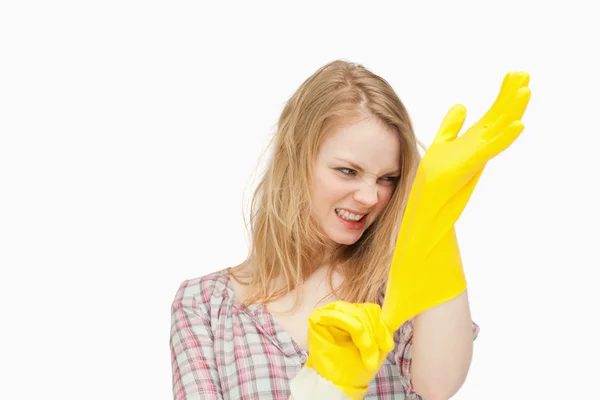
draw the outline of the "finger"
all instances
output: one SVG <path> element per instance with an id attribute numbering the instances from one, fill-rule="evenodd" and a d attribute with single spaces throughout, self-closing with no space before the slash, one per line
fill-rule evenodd
<path id="1" fill-rule="evenodd" d="M 332 332 L 331 327 L 346 332 L 353 340 L 364 334 L 364 327 L 360 320 L 356 316 L 357 311 L 356 306 L 350 303 L 340 302 L 333 302 L 312 312 L 309 318 L 309 325 L 314 329 L 328 329 Z M 337 339 L 344 339 L 338 335 Z"/>
<path id="2" fill-rule="evenodd" d="M 499 93 L 495 101 L 491 107 L 489 111 L 493 114 L 505 107 L 506 102 L 510 102 L 511 97 L 513 97 L 519 89 L 523 88 L 528 86 L 529 80 L 529 74 L 525 72 L 510 72 L 506 75 Z"/>
<path id="3" fill-rule="evenodd" d="M 359 352 L 362 360 L 367 368 L 371 368 L 375 366 L 379 358 L 379 346 L 373 331 L 373 324 L 364 311 L 359 307 L 353 307 L 354 309 L 349 312 L 348 308 L 344 307 L 346 311 L 328 309 L 319 311 L 315 318 L 309 321 L 313 330 L 320 333 L 324 329 L 328 331 L 334 339 L 333 343 L 343 344 L 351 340 L 354 345 Z M 335 334 L 338 330 L 343 331 L 344 334 Z"/>
<path id="4" fill-rule="evenodd" d="M 386 353 L 386 354 L 393 349 L 395 344 L 393 338 L 393 334 L 389 330 L 382 318 L 379 315 L 379 320 L 376 326 L 377 328 L 375 334 L 376 339 L 378 347 Z"/>
<path id="5" fill-rule="evenodd" d="M 507 107 L 506 111 L 499 116 L 495 122 L 487 127 L 482 128 L 486 128 L 482 134 L 482 140 L 492 140 L 497 134 L 502 134 L 509 125 L 516 121 L 521 120 L 524 114 L 530 100 L 531 92 L 529 88 L 520 88 L 512 103 Z"/>
<path id="6" fill-rule="evenodd" d="M 474 126 L 492 124 L 500 114 L 501 115 L 506 107 L 512 100 L 520 88 L 528 86 L 529 80 L 529 74 L 525 72 L 511 72 L 506 74 L 501 87 L 499 94 L 490 108 L 484 115 Z"/>
<path id="7" fill-rule="evenodd" d="M 466 109 L 463 105 L 457 104 L 452 107 L 448 112 L 444 118 L 441 124 L 437 134 L 434 140 L 434 144 L 444 142 L 450 141 L 455 139 L 460 131 L 464 123 L 466 116 Z"/>
<path id="8" fill-rule="evenodd" d="M 530 81 L 530 74 L 525 71 L 521 71 L 517 72 L 514 72 L 518 74 L 521 81 L 521 87 L 526 87 L 529 85 Z"/>
<path id="9" fill-rule="evenodd" d="M 476 150 L 479 148 L 479 143 L 481 140 L 482 129 L 487 129 L 491 126 L 500 122 L 502 115 L 506 115 L 507 107 L 511 105 L 518 92 L 520 86 L 528 82 L 528 74 L 524 73 L 511 72 L 505 75 L 500 91 L 495 101 L 488 111 L 472 126 L 462 136 L 462 140 L 471 142 Z M 504 128 L 496 124 L 496 129 L 502 129 Z M 504 121 L 507 127 L 509 122 Z"/>
<path id="10" fill-rule="evenodd" d="M 368 316 L 370 320 L 369 323 L 373 328 L 372 334 L 374 335 L 377 346 L 384 352 L 386 353 L 392 350 L 394 346 L 393 335 L 388 328 L 384 321 L 382 317 L 382 311 L 381 307 L 377 304 L 373 304 L 374 307 L 369 308 Z"/>
<path id="11" fill-rule="evenodd" d="M 363 303 L 356 306 L 362 311 L 357 316 L 365 327 L 368 335 L 368 340 L 373 344 L 369 346 L 359 347 L 362 356 L 363 362 L 368 368 L 376 368 L 387 355 L 394 347 L 393 335 L 388 329 L 382 317 L 382 310 L 380 304 L 370 303 Z"/>
<path id="12" fill-rule="evenodd" d="M 360 321 L 353 316 L 346 313 L 341 312 L 338 310 L 322 309 L 324 310 L 318 310 L 314 312 L 309 319 L 310 324 L 327 327 L 335 327 L 350 333 L 361 332 L 364 330 Z"/>
<path id="13" fill-rule="evenodd" d="M 327 326 L 315 323 L 309 320 L 308 324 L 309 326 L 309 331 L 312 331 L 311 336 L 319 338 L 319 341 L 327 343 L 338 344 L 345 341 L 345 340 L 342 334 L 344 331 L 331 326 Z M 351 338 L 347 335 L 348 340 Z"/>
<path id="14" fill-rule="evenodd" d="M 490 140 L 486 142 L 478 153 L 478 157 L 481 157 L 482 160 L 490 160 L 509 147 L 520 135 L 524 128 L 522 121 L 515 121 L 508 126 L 504 131 L 498 134 Z"/>
<path id="15" fill-rule="evenodd" d="M 309 322 L 314 329 L 326 329 L 331 333 L 346 332 L 358 346 L 368 342 L 368 346 L 362 346 L 362 348 L 372 352 L 371 343 L 374 342 L 376 347 L 386 350 L 393 348 L 393 340 L 392 335 L 383 321 L 380 304 L 370 303 L 353 304 L 341 301 L 336 301 L 314 311 L 309 317 Z"/>
<path id="16" fill-rule="evenodd" d="M 364 346 L 359 348 L 359 349 L 363 363 L 368 369 L 374 369 L 381 365 L 382 361 L 386 358 L 390 351 L 394 350 L 394 343 L 393 336 L 381 320 L 381 326 L 379 323 L 374 326 L 370 338 L 372 345 L 368 347 Z M 384 329 L 379 328 L 383 325 Z"/>
<path id="17" fill-rule="evenodd" d="M 531 98 L 531 91 L 529 87 L 526 87 L 519 89 L 519 92 L 517 96 L 518 102 L 517 106 L 515 108 L 513 118 L 516 120 L 521 120 L 527 108 Z"/>
<path id="18" fill-rule="evenodd" d="M 475 126 L 468 130 L 460 139 L 469 142 L 471 147 L 475 153 L 479 153 L 482 147 L 486 142 L 493 141 L 496 136 L 503 135 L 509 126 L 516 121 L 520 120 L 524 114 L 530 100 L 531 92 L 528 87 L 523 87 L 517 91 L 516 95 L 500 114 L 496 117 L 494 121 L 485 125 Z M 473 160 L 477 162 L 483 161 L 487 162 L 488 160 L 482 158 L 482 154 L 476 154 Z"/>

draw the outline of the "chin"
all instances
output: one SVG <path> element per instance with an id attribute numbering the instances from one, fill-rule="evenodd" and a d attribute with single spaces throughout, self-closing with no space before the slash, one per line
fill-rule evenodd
<path id="1" fill-rule="evenodd" d="M 331 232 L 327 232 L 328 238 L 337 244 L 342 245 L 353 245 L 362 237 L 363 231 L 359 231 L 361 232 L 349 233 Z"/>
<path id="2" fill-rule="evenodd" d="M 355 240 L 339 241 L 341 240 L 339 240 L 335 242 L 339 245 L 350 246 L 354 244 L 359 240 L 357 239 Z"/>

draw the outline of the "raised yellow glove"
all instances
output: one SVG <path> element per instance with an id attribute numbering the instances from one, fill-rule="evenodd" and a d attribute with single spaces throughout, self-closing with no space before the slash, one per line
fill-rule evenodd
<path id="1" fill-rule="evenodd" d="M 335 301 L 312 312 L 309 318 L 309 329 L 308 336 L 309 356 L 306 363 L 305 368 L 313 368 L 318 374 L 334 384 L 341 391 L 353 400 L 362 399 L 367 391 L 369 382 L 374 378 L 389 353 L 394 347 L 393 332 L 389 331 L 381 317 L 381 307 L 377 304 L 368 303 L 356 304 L 340 301 Z"/>
<path id="2" fill-rule="evenodd" d="M 403 323 L 421 312 L 454 298 L 467 288 L 454 229 L 454 225 L 464 209 L 487 162 L 510 146 L 523 130 L 522 118 L 530 98 L 529 75 L 524 72 L 513 72 L 505 76 L 499 95 L 489 111 L 475 124 L 462 135 L 457 137 L 466 117 L 466 109 L 461 105 L 453 106 L 444 119 L 434 141 L 421 160 L 411 191 L 397 240 L 385 296 L 382 316 L 389 329 L 393 331 L 399 328 Z"/>

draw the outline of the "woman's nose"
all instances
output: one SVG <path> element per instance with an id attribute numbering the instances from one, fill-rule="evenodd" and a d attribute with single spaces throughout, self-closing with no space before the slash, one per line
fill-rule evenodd
<path id="1" fill-rule="evenodd" d="M 369 180 L 361 183 L 360 187 L 354 192 L 354 199 L 367 207 L 373 206 L 377 203 L 378 199 L 378 187 L 376 183 Z"/>

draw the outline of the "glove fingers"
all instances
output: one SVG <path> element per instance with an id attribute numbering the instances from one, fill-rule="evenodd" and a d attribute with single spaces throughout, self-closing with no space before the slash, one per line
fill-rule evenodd
<path id="1" fill-rule="evenodd" d="M 381 335 L 377 333 L 376 328 L 368 310 L 365 306 L 369 306 L 366 304 L 361 304 L 355 305 L 346 303 L 329 307 L 325 307 L 314 311 L 309 318 L 310 329 L 321 338 L 329 337 L 331 340 L 329 342 L 337 345 L 344 346 L 351 342 L 361 355 L 361 359 L 366 368 L 371 369 L 376 367 L 380 358 L 380 351 Z M 387 347 L 388 343 L 384 342 L 383 344 Z"/>
<path id="2" fill-rule="evenodd" d="M 314 315 L 309 322 L 314 330 L 319 332 L 328 331 L 335 343 L 342 344 L 351 340 L 361 353 L 363 349 L 369 351 L 376 344 L 370 337 L 369 326 L 359 319 L 356 312 L 350 313 L 337 310 L 331 310 L 325 309 L 313 313 Z"/>
<path id="3" fill-rule="evenodd" d="M 503 113 L 497 117 L 494 123 L 472 132 L 469 132 L 471 136 L 469 138 L 475 153 L 469 162 L 477 164 L 487 162 L 510 146 L 524 129 L 518 129 L 518 125 L 514 125 L 523 115 L 529 102 L 531 91 L 527 88 L 521 88 Z"/>
<path id="4" fill-rule="evenodd" d="M 485 131 L 482 136 L 484 140 L 489 140 L 499 133 L 503 132 L 510 124 L 521 119 L 525 112 L 529 102 L 531 94 L 530 89 L 528 87 L 519 89 L 514 98 L 509 105 L 507 105 L 506 109 Z"/>
<path id="5" fill-rule="evenodd" d="M 457 104 L 452 107 L 448 112 L 444 118 L 441 124 L 437 134 L 434 140 L 434 143 L 445 142 L 450 141 L 456 138 L 462 127 L 464 123 L 466 116 L 466 109 L 463 105 Z"/>
<path id="6" fill-rule="evenodd" d="M 351 315 L 345 313 L 338 310 L 315 310 L 309 319 L 309 324 L 316 329 L 326 329 L 331 330 L 334 328 L 345 332 L 350 336 L 355 335 L 364 331 L 362 324 L 355 318 Z"/>
<path id="7" fill-rule="evenodd" d="M 389 331 L 380 313 L 378 317 L 378 322 L 376 325 L 375 336 L 378 348 L 387 354 L 390 351 L 394 348 L 393 334 Z"/>
<path id="8" fill-rule="evenodd" d="M 364 363 L 369 368 L 377 368 L 390 351 L 394 348 L 393 336 L 388 329 L 382 317 L 382 309 L 378 304 L 370 303 L 357 304 L 358 312 L 356 316 L 364 328 L 363 337 L 369 342 L 364 342 L 364 346 L 358 346 Z M 354 340 L 359 340 L 356 336 Z"/>
<path id="9" fill-rule="evenodd" d="M 359 316 L 368 332 L 370 345 L 360 349 L 364 364 L 369 368 L 373 369 L 377 368 L 394 346 L 393 338 L 383 320 L 381 307 L 377 304 L 370 303 L 360 304 L 361 312 Z"/>
<path id="10" fill-rule="evenodd" d="M 496 156 L 510 146 L 520 135 L 524 128 L 522 121 L 515 121 L 507 127 L 504 131 L 497 135 L 484 146 L 480 152 L 481 156 L 489 160 Z"/>
<path id="11" fill-rule="evenodd" d="M 507 106 L 512 100 L 519 89 L 527 86 L 529 82 L 529 74 L 525 72 L 511 72 L 506 74 L 503 80 L 499 94 L 490 108 L 484 115 L 475 125 L 475 127 L 485 126 L 491 124 L 503 113 Z"/>

